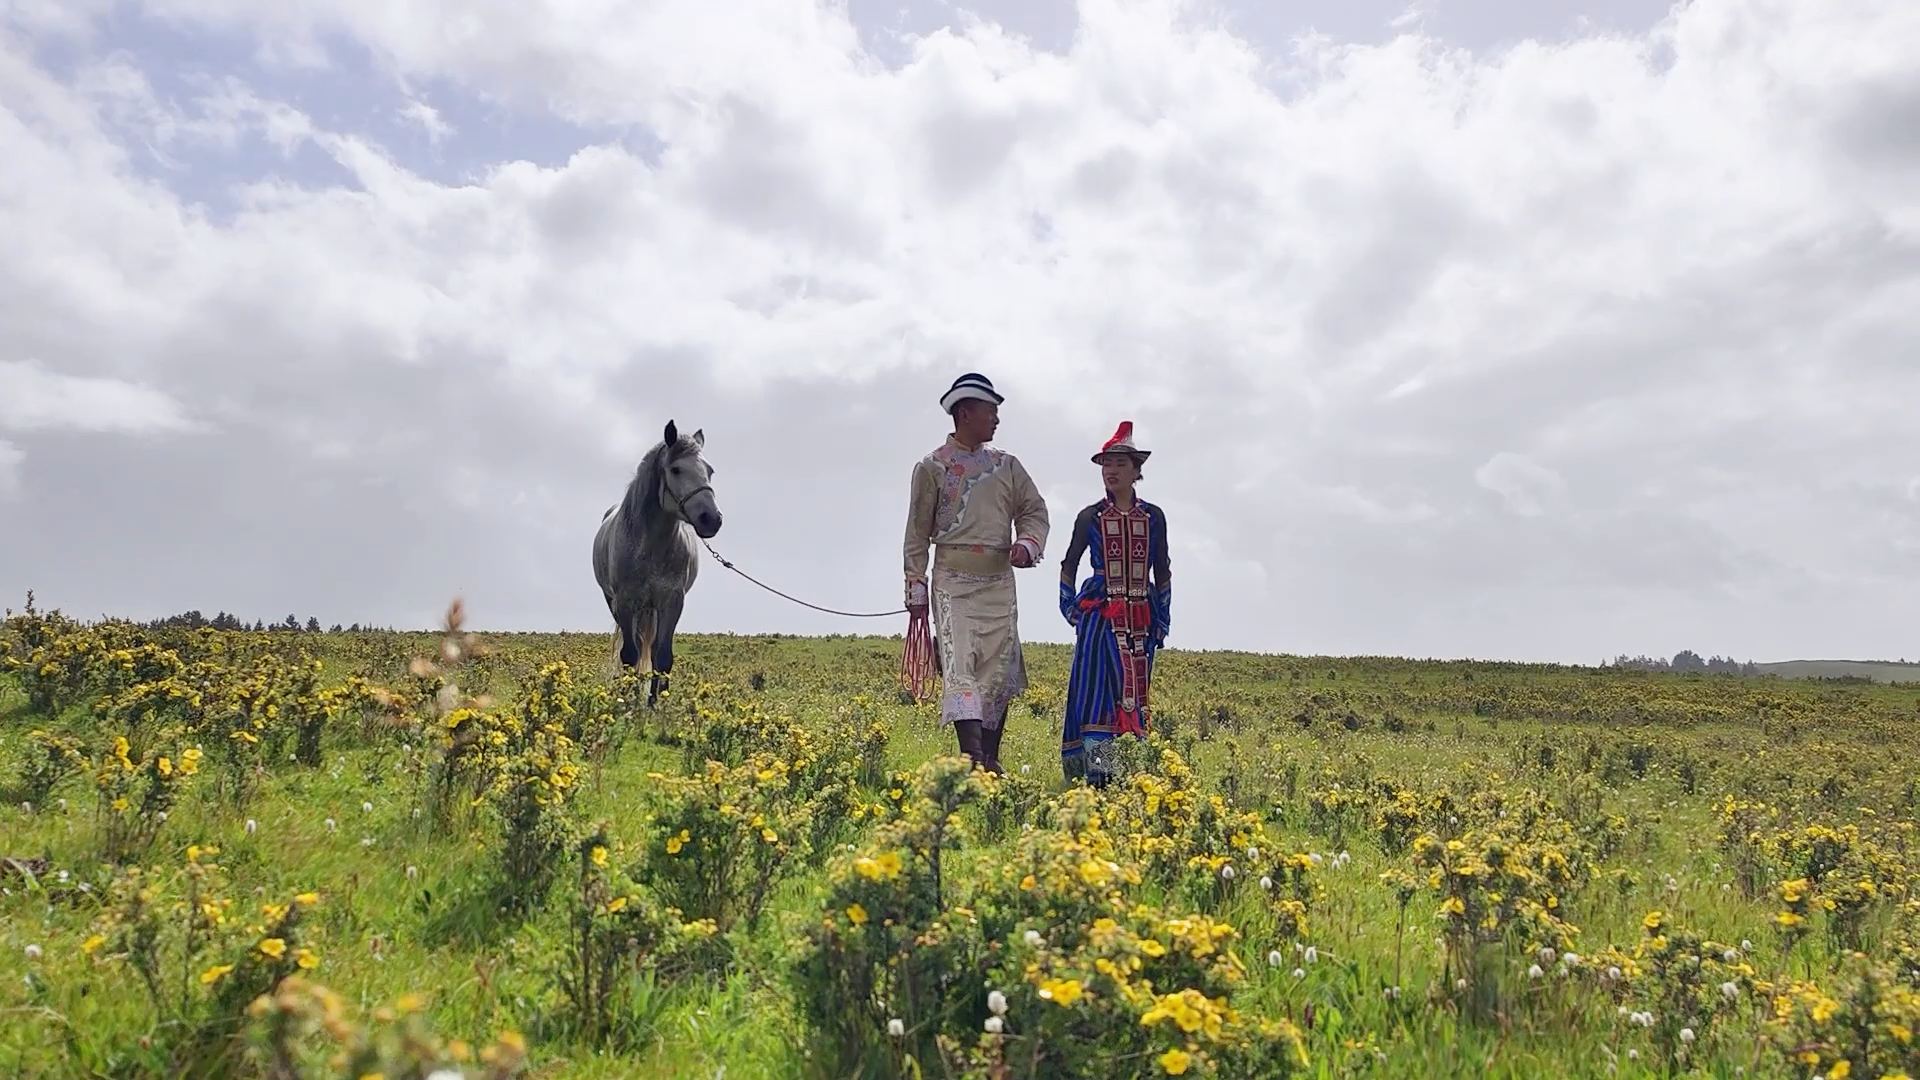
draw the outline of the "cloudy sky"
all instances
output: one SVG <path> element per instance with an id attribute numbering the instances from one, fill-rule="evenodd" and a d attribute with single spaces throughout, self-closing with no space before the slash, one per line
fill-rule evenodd
<path id="1" fill-rule="evenodd" d="M 961 371 L 985 371 L 1009 394 L 999 439 L 1040 481 L 1062 530 L 1099 489 L 1088 454 L 1126 417 L 1156 454 L 1142 491 L 1170 513 L 1177 587 L 1173 644 L 1302 652 L 1595 661 L 1618 652 L 1892 658 L 1920 648 L 1920 4 L 1868 0 L 1392 0 L 1243 0 L 1211 8 L 1165 0 L 724 0 L 0 0 L 0 602 L 145 617 L 188 609 L 425 626 L 459 591 L 481 627 L 602 629 L 609 624 L 588 563 L 592 531 L 668 418 L 704 431 L 726 525 L 715 546 L 754 575 L 820 604 L 866 611 L 896 607 L 907 471 L 946 431 L 935 399 Z M 830 619 L 771 597 L 706 561 L 683 625 L 692 630 L 896 632 L 903 621 Z M 1022 631 L 1032 640 L 1064 639 L 1052 592 L 1063 536 L 1022 583 Z"/>

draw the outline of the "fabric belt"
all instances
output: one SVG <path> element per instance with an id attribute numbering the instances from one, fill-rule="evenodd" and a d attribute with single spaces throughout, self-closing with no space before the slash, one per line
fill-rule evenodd
<path id="1" fill-rule="evenodd" d="M 976 545 L 953 545 L 935 544 L 932 564 L 936 567 L 961 573 L 979 575 L 996 575 L 1009 572 L 1013 569 L 1007 549 L 999 549 Z"/>

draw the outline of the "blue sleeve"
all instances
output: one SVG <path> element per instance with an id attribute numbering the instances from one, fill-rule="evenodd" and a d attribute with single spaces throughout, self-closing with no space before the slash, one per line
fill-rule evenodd
<path id="1" fill-rule="evenodd" d="M 1061 563 L 1062 570 L 1059 591 L 1061 613 L 1070 625 L 1077 625 L 1080 613 L 1077 603 L 1077 593 L 1074 580 L 1077 575 L 1080 562 L 1088 549 L 1091 514 L 1097 509 L 1097 505 L 1080 511 L 1076 516 L 1069 542 Z"/>
<path id="2" fill-rule="evenodd" d="M 1169 632 L 1171 621 L 1171 588 L 1170 555 L 1165 514 L 1158 506 L 1151 506 L 1150 529 L 1151 569 L 1153 580 L 1152 599 L 1158 636 L 1163 638 Z"/>

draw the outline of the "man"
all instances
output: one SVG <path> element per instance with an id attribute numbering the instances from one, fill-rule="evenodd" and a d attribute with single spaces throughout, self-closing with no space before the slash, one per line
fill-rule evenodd
<path id="1" fill-rule="evenodd" d="M 943 683 L 940 723 L 954 726 L 961 751 L 978 767 L 1003 773 L 998 757 L 1009 703 L 1028 687 L 1017 627 L 1017 601 L 1013 569 L 1034 567 L 1042 556 L 1050 527 L 1045 501 L 1017 457 L 988 445 L 998 428 L 998 408 L 1004 399 L 985 376 L 968 372 L 957 379 L 939 401 L 954 423 L 945 444 L 917 462 L 912 471 L 904 550 L 907 605 L 912 615 L 924 617 L 931 603 Z"/>

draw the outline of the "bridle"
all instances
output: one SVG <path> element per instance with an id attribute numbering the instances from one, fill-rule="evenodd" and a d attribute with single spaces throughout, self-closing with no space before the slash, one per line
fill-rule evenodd
<path id="1" fill-rule="evenodd" d="M 685 499 L 695 497 L 702 492 L 714 495 L 714 491 L 710 484 L 703 484 L 686 493 L 684 497 L 675 492 L 670 481 L 670 467 L 673 462 L 669 461 L 660 471 L 660 491 L 671 499 L 683 523 L 691 525 L 692 523 L 685 506 Z"/>

